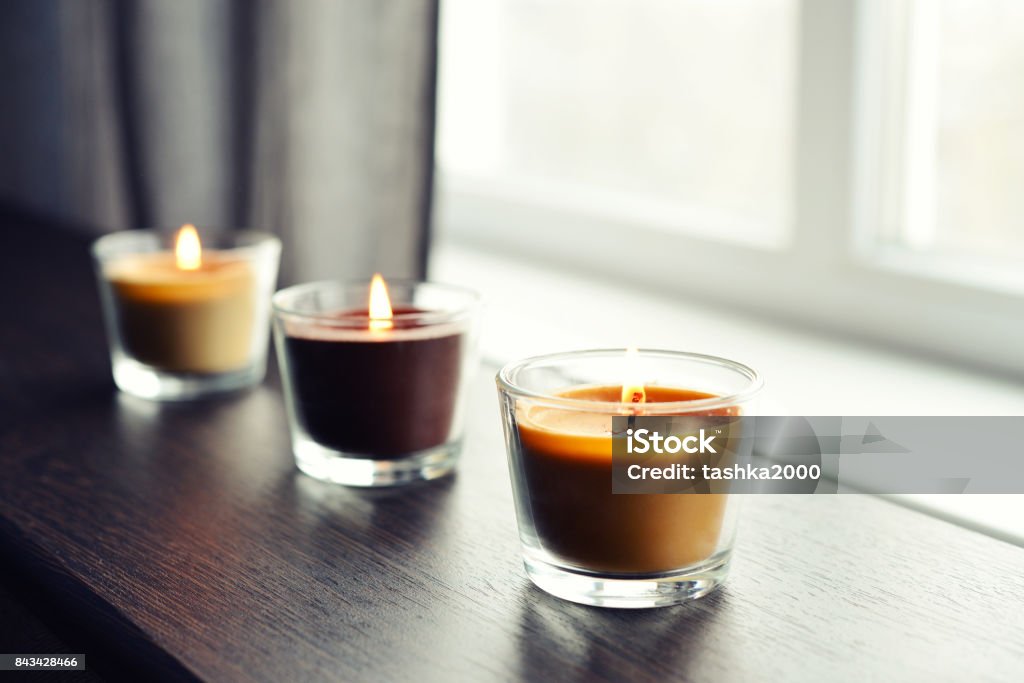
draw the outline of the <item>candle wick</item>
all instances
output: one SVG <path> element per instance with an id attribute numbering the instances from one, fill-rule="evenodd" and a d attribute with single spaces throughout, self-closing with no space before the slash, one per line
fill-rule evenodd
<path id="1" fill-rule="evenodd" d="M 634 429 L 635 427 L 637 413 L 637 409 L 633 406 L 642 402 L 645 397 L 643 390 L 633 390 L 631 397 L 627 423 L 627 429 Z"/>

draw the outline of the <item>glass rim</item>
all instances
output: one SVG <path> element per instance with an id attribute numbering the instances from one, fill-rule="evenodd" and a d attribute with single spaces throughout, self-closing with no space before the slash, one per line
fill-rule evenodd
<path id="1" fill-rule="evenodd" d="M 201 243 L 204 249 L 208 248 L 214 250 L 243 252 L 248 251 L 256 251 L 268 248 L 281 248 L 281 241 L 278 236 L 268 231 L 246 228 L 218 230 L 212 233 L 205 232 L 207 241 L 203 243 L 204 232 L 200 232 Z M 116 245 L 120 242 L 134 238 L 147 237 L 157 238 L 159 245 L 173 250 L 173 238 L 180 226 L 170 231 L 159 228 L 147 228 L 120 230 L 101 235 L 92 242 L 91 253 L 96 259 L 101 261 L 109 257 L 122 255 L 129 252 L 116 252 Z M 219 244 L 223 240 L 241 240 L 247 238 L 251 243 L 228 245 Z M 154 253 L 152 252 L 140 251 L 136 253 Z M 169 238 L 171 243 L 164 243 Z"/>
<path id="2" fill-rule="evenodd" d="M 339 292 L 350 291 L 367 291 L 370 285 L 370 279 L 353 280 L 321 280 L 293 285 L 279 290 L 271 298 L 274 316 L 286 316 L 294 319 L 313 322 L 331 327 L 361 329 L 366 327 L 366 319 L 340 318 L 336 315 L 340 310 L 320 311 L 301 310 L 284 303 L 284 299 L 290 299 L 310 292 L 327 290 Z M 429 309 L 394 314 L 392 320 L 423 326 L 457 322 L 471 317 L 480 307 L 483 299 L 478 292 L 467 287 L 445 283 L 407 278 L 384 278 L 390 295 L 397 288 L 424 288 L 464 297 L 459 306 L 451 309 Z"/>
<path id="3" fill-rule="evenodd" d="M 628 350 L 623 348 L 607 348 L 569 351 L 534 356 L 511 362 L 502 367 L 495 377 L 498 388 L 518 398 L 528 398 L 535 404 L 575 411 L 616 415 L 627 414 L 621 402 L 598 401 L 560 396 L 540 391 L 531 390 L 516 384 L 513 379 L 514 374 L 533 365 L 551 361 L 568 360 L 584 357 L 623 357 Z M 748 401 L 761 391 L 764 385 L 764 379 L 756 370 L 742 363 L 721 357 L 700 353 L 659 349 L 641 348 L 636 351 L 638 357 L 658 358 L 702 363 L 733 371 L 747 378 L 750 382 L 743 390 L 726 395 L 694 400 L 650 403 L 645 404 L 644 415 L 685 413 L 702 410 L 728 407 Z"/>

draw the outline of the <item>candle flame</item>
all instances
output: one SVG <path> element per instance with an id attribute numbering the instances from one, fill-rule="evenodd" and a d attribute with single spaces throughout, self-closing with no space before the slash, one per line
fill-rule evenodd
<path id="1" fill-rule="evenodd" d="M 179 231 L 176 240 L 175 253 L 177 268 L 184 270 L 196 270 L 200 268 L 201 264 L 201 246 L 199 237 L 195 227 L 190 224 L 186 224 Z"/>
<path id="2" fill-rule="evenodd" d="M 635 368 L 635 359 L 639 350 L 635 347 L 628 347 L 626 353 L 627 381 L 623 382 L 621 397 L 621 402 L 627 404 L 641 404 L 646 402 L 646 394 L 643 384 L 636 382 L 636 376 L 638 373 Z"/>
<path id="3" fill-rule="evenodd" d="M 386 284 L 381 275 L 376 272 L 371 281 L 368 306 L 370 322 L 369 327 L 371 331 L 379 331 L 391 329 L 393 325 L 393 313 Z"/>

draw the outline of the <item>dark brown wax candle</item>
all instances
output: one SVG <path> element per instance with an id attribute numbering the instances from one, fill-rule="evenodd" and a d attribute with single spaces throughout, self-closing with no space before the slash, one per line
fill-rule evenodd
<path id="1" fill-rule="evenodd" d="M 344 326 L 310 323 L 287 325 L 284 338 L 296 422 L 319 445 L 354 455 L 380 459 L 398 458 L 445 444 L 453 426 L 456 396 L 461 377 L 461 360 L 465 334 L 452 324 L 427 325 L 402 317 L 425 312 L 420 309 L 395 307 L 393 325 L 387 329 L 370 329 L 367 310 L 342 312 L 335 315 Z M 351 321 L 367 321 L 367 327 L 352 327 Z"/>

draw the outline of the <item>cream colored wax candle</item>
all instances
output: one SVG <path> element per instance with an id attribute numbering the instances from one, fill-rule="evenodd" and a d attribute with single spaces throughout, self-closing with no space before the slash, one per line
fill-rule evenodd
<path id="1" fill-rule="evenodd" d="M 105 265 L 104 275 L 110 283 L 124 351 L 135 360 L 165 371 L 188 373 L 221 373 L 241 369 L 249 362 L 252 352 L 256 299 L 255 277 L 250 264 L 244 260 L 213 250 L 202 250 L 193 226 L 185 226 L 179 234 L 175 251 L 125 255 Z"/>

